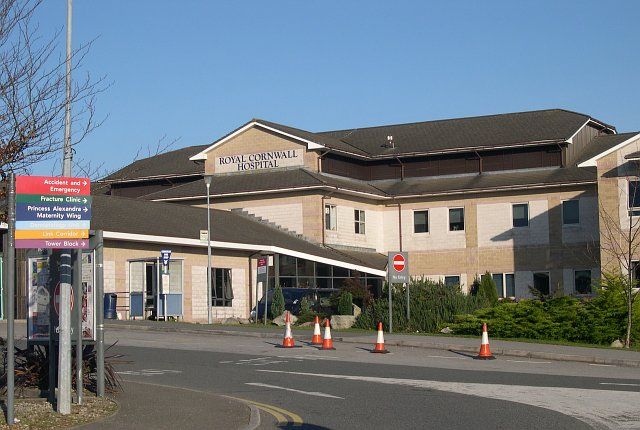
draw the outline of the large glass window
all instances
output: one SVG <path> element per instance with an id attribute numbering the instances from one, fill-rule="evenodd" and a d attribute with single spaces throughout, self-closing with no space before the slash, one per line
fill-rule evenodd
<path id="1" fill-rule="evenodd" d="M 640 181 L 629 181 L 628 189 L 629 195 L 628 203 L 630 208 L 640 208 Z"/>
<path id="2" fill-rule="evenodd" d="M 292 276 L 296 277 L 296 258 L 289 256 L 280 254 L 279 257 L 279 274 L 281 277 Z"/>
<path id="3" fill-rule="evenodd" d="M 574 272 L 574 276 L 575 292 L 578 294 L 591 294 L 591 270 L 577 270 Z"/>
<path id="4" fill-rule="evenodd" d="M 567 200 L 562 203 L 562 211 L 563 223 L 564 225 L 579 224 L 580 220 L 579 209 L 579 200 Z"/>
<path id="5" fill-rule="evenodd" d="M 465 227 L 464 226 L 464 208 L 450 208 L 449 211 L 449 231 L 463 231 Z"/>
<path id="6" fill-rule="evenodd" d="M 550 281 L 548 272 L 536 272 L 532 274 L 534 283 L 533 287 L 537 290 L 543 295 L 549 295 L 550 289 Z"/>
<path id="7" fill-rule="evenodd" d="M 212 280 L 212 305 L 219 307 L 228 307 L 232 306 L 232 301 L 234 297 L 231 279 L 231 269 L 223 268 L 212 268 L 213 275 Z"/>
<path id="8" fill-rule="evenodd" d="M 355 233 L 358 234 L 365 234 L 365 211 L 363 210 L 356 210 L 358 209 L 354 210 L 355 229 Z"/>
<path id="9" fill-rule="evenodd" d="M 496 286 L 496 289 L 499 297 L 504 297 L 503 282 L 503 274 L 499 273 L 494 273 L 493 275 L 492 273 L 492 278 Z"/>
<path id="10" fill-rule="evenodd" d="M 515 297 L 516 293 L 515 286 L 515 278 L 514 274 L 505 274 L 505 281 L 506 297 Z"/>
<path id="11" fill-rule="evenodd" d="M 425 233 L 429 232 L 429 214 L 428 210 L 421 210 L 419 211 L 414 211 L 414 233 Z"/>
<path id="12" fill-rule="evenodd" d="M 527 227 L 529 224 L 529 206 L 527 202 L 522 204 L 513 204 L 512 209 L 513 227 Z"/>
<path id="13" fill-rule="evenodd" d="M 454 286 L 459 286 L 460 284 L 460 276 L 454 275 L 450 276 L 445 276 L 444 279 L 444 284 L 451 287 Z"/>
<path id="14" fill-rule="evenodd" d="M 325 229 L 335 231 L 337 228 L 337 210 L 336 205 L 326 204 L 324 208 L 325 212 Z"/>

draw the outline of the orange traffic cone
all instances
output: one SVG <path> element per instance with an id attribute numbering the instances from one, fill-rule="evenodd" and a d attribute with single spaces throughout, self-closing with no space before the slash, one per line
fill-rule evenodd
<path id="1" fill-rule="evenodd" d="M 291 348 L 295 347 L 294 340 L 292 337 L 290 323 L 290 315 L 288 311 L 287 311 L 285 315 L 285 327 L 286 325 L 285 333 L 283 341 L 282 348 Z"/>
<path id="2" fill-rule="evenodd" d="M 326 318 L 325 323 L 325 331 L 321 349 L 324 350 L 335 350 L 331 336 L 330 325 L 330 320 Z"/>
<path id="3" fill-rule="evenodd" d="M 385 349 L 384 343 L 383 328 L 382 322 L 379 322 L 378 327 L 377 340 L 374 349 L 370 352 L 375 353 L 389 353 L 389 351 Z"/>
<path id="4" fill-rule="evenodd" d="M 314 345 L 322 345 L 322 339 L 320 325 L 318 316 L 315 316 L 314 326 L 314 330 L 312 339 L 311 343 Z"/>
<path id="5" fill-rule="evenodd" d="M 490 350 L 489 342 L 488 337 L 487 327 L 486 323 L 483 323 L 482 332 L 481 345 L 479 353 L 475 358 L 477 359 L 488 360 L 495 359 Z"/>

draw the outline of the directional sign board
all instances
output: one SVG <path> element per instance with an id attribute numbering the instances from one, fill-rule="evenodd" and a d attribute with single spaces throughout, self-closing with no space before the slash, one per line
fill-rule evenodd
<path id="1" fill-rule="evenodd" d="M 91 211 L 90 180 L 86 178 L 29 176 L 16 176 L 16 248 L 76 249 L 89 247 L 89 235 Z"/>
<path id="2" fill-rule="evenodd" d="M 169 250 L 165 249 L 160 251 L 163 268 L 165 275 L 168 271 L 168 267 L 170 260 L 172 252 L 173 251 Z"/>
<path id="3" fill-rule="evenodd" d="M 388 266 L 387 270 L 388 274 L 388 283 L 406 283 L 410 282 L 409 276 L 408 253 L 406 252 L 388 252 Z"/>

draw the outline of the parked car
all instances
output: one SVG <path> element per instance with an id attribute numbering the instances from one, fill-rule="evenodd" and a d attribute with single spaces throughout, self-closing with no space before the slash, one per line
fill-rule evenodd
<path id="1" fill-rule="evenodd" d="M 305 296 L 310 301 L 312 309 L 317 312 L 328 312 L 331 305 L 329 299 L 331 295 L 338 291 L 335 289 L 306 288 L 291 288 L 282 288 L 283 295 L 285 300 L 285 309 L 296 315 L 300 314 L 301 306 L 301 301 Z M 258 319 L 264 318 L 265 300 L 264 295 L 258 303 Z M 270 289 L 267 293 L 267 304 L 270 313 L 271 302 L 273 304 L 273 294 L 274 290 Z M 256 314 L 255 306 L 250 313 L 251 319 L 255 320 Z"/>

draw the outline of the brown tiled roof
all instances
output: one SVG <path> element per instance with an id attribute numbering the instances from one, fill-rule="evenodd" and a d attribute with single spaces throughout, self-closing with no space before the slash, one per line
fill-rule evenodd
<path id="1" fill-rule="evenodd" d="M 182 148 L 139 160 L 132 163 L 105 177 L 100 181 L 114 181 L 139 180 L 165 176 L 175 176 L 196 175 L 204 173 L 204 165 L 189 160 L 190 157 L 207 148 L 209 145 L 201 145 Z"/>

